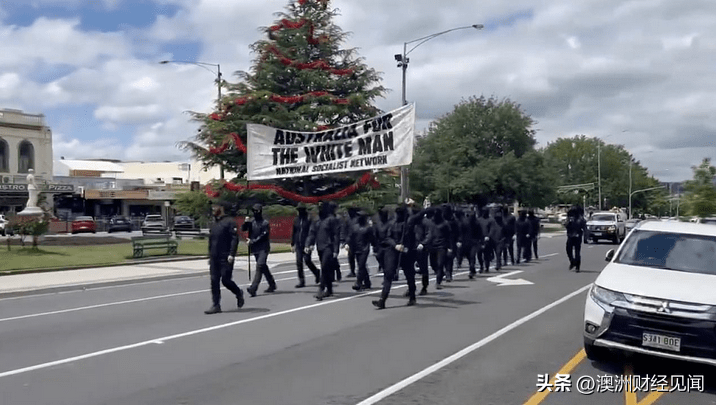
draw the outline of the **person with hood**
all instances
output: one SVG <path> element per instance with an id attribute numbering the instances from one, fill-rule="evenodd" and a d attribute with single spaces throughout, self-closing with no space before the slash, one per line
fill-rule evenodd
<path id="1" fill-rule="evenodd" d="M 253 220 L 247 217 L 242 227 L 242 231 L 248 232 L 247 242 L 250 252 L 254 254 L 257 269 L 254 276 L 252 283 L 247 290 L 251 297 L 255 297 L 258 287 L 261 282 L 263 277 L 265 277 L 269 286 L 265 291 L 267 293 L 272 293 L 276 290 L 277 286 L 267 264 L 267 258 L 270 251 L 270 226 L 268 221 L 262 215 L 262 207 L 259 203 L 252 206 Z"/>
<path id="2" fill-rule="evenodd" d="M 504 262 L 507 266 L 508 257 L 510 257 L 511 266 L 516 263 L 515 258 L 515 254 L 514 247 L 516 219 L 514 215 L 510 211 L 508 207 L 504 207 L 503 211 L 504 227 L 504 235 L 505 237 L 503 249 L 503 254 Z"/>
<path id="3" fill-rule="evenodd" d="M 462 266 L 463 259 L 467 257 L 467 249 L 465 249 L 464 236 L 463 232 L 464 232 L 463 222 L 467 217 L 462 209 L 456 207 L 454 210 L 454 219 L 458 227 L 458 233 L 456 237 L 456 248 L 455 252 L 456 260 L 456 266 L 459 270 Z"/>
<path id="4" fill-rule="evenodd" d="M 373 229 L 368 222 L 368 218 L 365 212 L 359 211 L 356 216 L 356 223 L 354 224 L 350 234 L 352 239 L 351 242 L 357 263 L 357 279 L 352 288 L 357 291 L 361 291 L 371 289 L 371 281 L 366 264 L 371 246 L 375 246 L 374 235 Z"/>
<path id="5" fill-rule="evenodd" d="M 454 261 L 457 254 L 457 249 L 462 245 L 459 241 L 460 235 L 460 227 L 454 213 L 452 206 L 448 204 L 444 204 L 442 207 L 442 212 L 445 222 L 449 225 L 450 231 L 450 243 L 447 251 L 445 263 L 445 272 L 446 282 L 453 282 L 453 271 Z"/>
<path id="6" fill-rule="evenodd" d="M 414 255 L 415 241 L 415 236 L 408 221 L 407 208 L 402 205 L 396 208 L 395 217 L 389 224 L 387 228 L 386 237 L 378 242 L 383 246 L 384 252 L 384 277 L 381 295 L 379 299 L 371 302 L 377 309 L 384 309 L 386 301 L 390 292 L 394 276 L 400 266 L 404 273 L 408 286 L 408 294 L 409 300 L 407 305 L 411 306 L 415 305 L 416 301 L 415 271 L 413 265 L 415 261 Z"/>
<path id="7" fill-rule="evenodd" d="M 576 269 L 576 272 L 580 272 L 581 258 L 581 243 L 583 240 L 583 235 L 586 230 L 586 222 L 583 216 L 580 208 L 573 206 L 568 212 L 568 217 L 565 223 L 566 232 L 567 232 L 566 250 L 570 265 L 569 270 Z"/>
<path id="8" fill-rule="evenodd" d="M 464 217 L 461 223 L 462 248 L 468 261 L 469 269 L 469 279 L 474 279 L 476 272 L 476 259 L 480 254 L 479 250 L 483 239 L 482 229 L 474 212 L 470 211 Z"/>
<path id="9" fill-rule="evenodd" d="M 479 256 L 480 269 L 479 273 L 489 272 L 490 268 L 490 262 L 492 261 L 494 252 L 494 245 L 490 235 L 497 226 L 493 218 L 490 217 L 490 211 L 488 207 L 483 207 L 480 212 L 481 212 L 480 218 L 478 218 L 478 223 L 481 228 L 481 232 L 483 236 L 482 251 L 482 258 Z"/>
<path id="10" fill-rule="evenodd" d="M 537 261 L 538 257 L 538 241 L 540 233 L 540 219 L 536 216 L 534 211 L 530 210 L 528 214 L 528 221 L 531 225 L 530 236 L 530 243 L 532 246 L 533 251 L 533 255 Z"/>
<path id="11" fill-rule="evenodd" d="M 347 249 L 350 272 L 347 277 L 351 278 L 356 277 L 356 266 L 355 247 L 351 245 L 353 239 L 351 233 L 357 223 L 359 209 L 353 206 L 348 208 L 348 217 L 343 220 L 342 227 L 342 233 L 341 240 L 342 248 Z"/>
<path id="12" fill-rule="evenodd" d="M 320 209 L 319 220 L 314 223 L 310 232 L 307 243 L 306 252 L 310 253 L 314 245 L 316 246 L 321 265 L 321 282 L 315 298 L 320 301 L 333 295 L 333 276 L 335 272 L 340 244 L 340 232 L 338 220 L 333 214 L 333 204 L 330 202 L 322 202 Z"/>
<path id="13" fill-rule="evenodd" d="M 308 267 L 315 277 L 316 284 L 320 284 L 320 275 L 319 271 L 312 261 L 311 256 L 305 252 L 306 244 L 312 224 L 311 218 L 309 218 L 306 206 L 301 202 L 297 208 L 298 214 L 293 223 L 291 242 L 291 251 L 295 253 L 298 276 L 299 283 L 294 287 L 299 288 L 305 287 L 304 264 Z"/>
<path id="14" fill-rule="evenodd" d="M 494 249 L 494 256 L 496 259 L 496 264 L 495 268 L 498 272 L 502 267 L 504 261 L 502 256 L 505 237 L 505 225 L 503 221 L 502 208 L 498 207 L 494 214 L 494 221 L 496 226 L 492 227 L 489 235 Z"/>
<path id="15" fill-rule="evenodd" d="M 452 245 L 452 232 L 449 224 L 444 218 L 442 210 L 434 207 L 433 212 L 434 231 L 432 241 L 432 250 L 430 256 L 430 262 L 432 268 L 436 274 L 436 289 L 442 289 L 442 284 L 444 277 L 448 252 Z"/>
<path id="16" fill-rule="evenodd" d="M 416 263 L 421 277 L 422 287 L 418 295 L 426 295 L 429 283 L 428 262 L 429 251 L 431 248 L 433 233 L 433 229 L 434 225 L 432 219 L 433 211 L 429 208 L 418 211 L 415 215 L 414 236 L 416 243 Z"/>
<path id="17" fill-rule="evenodd" d="M 531 258 L 530 240 L 531 226 L 527 218 L 527 213 L 524 209 L 519 212 L 519 217 L 516 222 L 516 228 L 517 258 L 517 263 L 520 263 L 521 258 L 526 262 L 530 262 Z"/>
<path id="18" fill-rule="evenodd" d="M 378 264 L 378 272 L 385 272 L 385 268 L 384 249 L 380 242 L 386 238 L 386 234 L 389 221 L 389 213 L 387 207 L 382 207 L 378 213 L 378 221 L 374 225 L 374 239 L 376 244 L 374 248 L 375 257 Z"/>
<path id="19" fill-rule="evenodd" d="M 233 267 L 239 241 L 236 220 L 227 213 L 231 210 L 231 204 L 224 202 L 213 204 L 212 209 L 215 221 L 210 228 L 208 245 L 209 257 L 210 284 L 212 299 L 212 307 L 204 312 L 207 314 L 214 314 L 222 312 L 220 304 L 220 283 L 236 296 L 238 308 L 242 308 L 244 304 L 243 292 L 232 279 Z"/>

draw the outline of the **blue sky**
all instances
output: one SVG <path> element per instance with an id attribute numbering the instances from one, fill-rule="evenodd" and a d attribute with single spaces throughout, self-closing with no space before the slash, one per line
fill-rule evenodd
<path id="1" fill-rule="evenodd" d="M 539 147 L 559 138 L 583 134 L 625 146 L 653 175 L 665 181 L 679 181 L 691 177 L 691 167 L 705 157 L 715 158 L 715 2 L 631 1 L 627 0 L 587 1 L 555 0 L 548 2 L 486 0 L 482 2 L 411 0 L 332 0 L 332 6 L 340 10 L 335 23 L 351 34 L 344 47 L 357 47 L 368 65 L 382 72 L 382 85 L 392 90 L 376 105 L 386 111 L 400 106 L 401 76 L 393 58 L 407 41 L 460 26 L 483 24 L 486 29 L 455 31 L 425 43 L 413 51 L 407 75 L 407 99 L 417 104 L 417 131 L 425 130 L 431 121 L 451 111 L 461 100 L 480 95 L 507 98 L 520 104 L 537 123 Z M 215 73 L 187 64 L 158 64 L 162 59 L 220 63 L 225 79 L 235 81 L 234 72 L 249 69 L 253 58 L 248 46 L 264 36 L 257 28 L 275 23 L 274 13 L 283 10 L 288 0 L 31 0 L 0 3 L 0 37 L 4 51 L 0 56 L 0 108 L 14 108 L 44 115 L 53 132 L 55 158 L 109 158 L 127 160 L 185 160 L 189 157 L 175 146 L 178 141 L 192 138 L 198 125 L 190 121 L 186 111 L 209 112 L 216 99 Z"/>

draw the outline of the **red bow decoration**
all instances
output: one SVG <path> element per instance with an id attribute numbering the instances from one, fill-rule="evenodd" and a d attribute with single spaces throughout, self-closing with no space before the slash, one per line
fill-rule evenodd
<path id="1" fill-rule="evenodd" d="M 214 154 L 219 154 L 223 152 L 228 149 L 231 140 L 233 140 L 235 145 L 238 150 L 245 154 L 247 153 L 247 149 L 243 142 L 238 134 L 233 132 L 228 135 L 220 146 L 216 148 L 209 148 L 209 153 Z"/>

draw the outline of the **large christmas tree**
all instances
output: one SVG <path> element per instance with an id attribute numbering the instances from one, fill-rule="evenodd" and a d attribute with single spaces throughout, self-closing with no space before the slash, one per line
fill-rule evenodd
<path id="1" fill-rule="evenodd" d="M 182 145 L 207 165 L 218 165 L 242 178 L 246 172 L 246 123 L 255 123 L 295 131 L 319 131 L 351 123 L 379 115 L 383 112 L 373 106 L 374 99 L 384 94 L 385 88 L 378 84 L 380 80 L 379 73 L 365 65 L 355 48 L 347 49 L 340 48 L 347 36 L 332 20 L 339 11 L 329 8 L 329 0 L 301 0 L 289 2 L 284 12 L 275 13 L 278 18 L 272 26 L 263 28 L 268 37 L 253 44 L 250 49 L 257 55 L 249 72 L 236 72 L 241 80 L 237 83 L 221 82 L 222 87 L 227 90 L 217 110 L 209 114 L 193 113 L 194 119 L 203 123 L 194 142 L 186 142 Z M 365 173 L 352 172 L 344 174 L 327 176 L 310 176 L 265 182 L 302 196 L 321 196 L 345 189 Z"/>

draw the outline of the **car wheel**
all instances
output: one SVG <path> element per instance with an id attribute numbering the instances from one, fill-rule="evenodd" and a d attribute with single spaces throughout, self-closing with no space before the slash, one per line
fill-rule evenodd
<path id="1" fill-rule="evenodd" d="M 598 239 L 596 238 L 592 238 L 592 240 L 593 244 L 597 244 L 598 243 Z"/>
<path id="2" fill-rule="evenodd" d="M 620 240 L 618 236 L 615 236 L 612 241 L 614 245 L 615 244 L 619 244 L 620 242 Z"/>
<path id="3" fill-rule="evenodd" d="M 608 358 L 609 353 L 607 349 L 602 347 L 598 347 L 585 341 L 584 345 L 584 349 L 586 353 L 586 356 L 589 360 L 599 362 L 603 361 Z"/>

